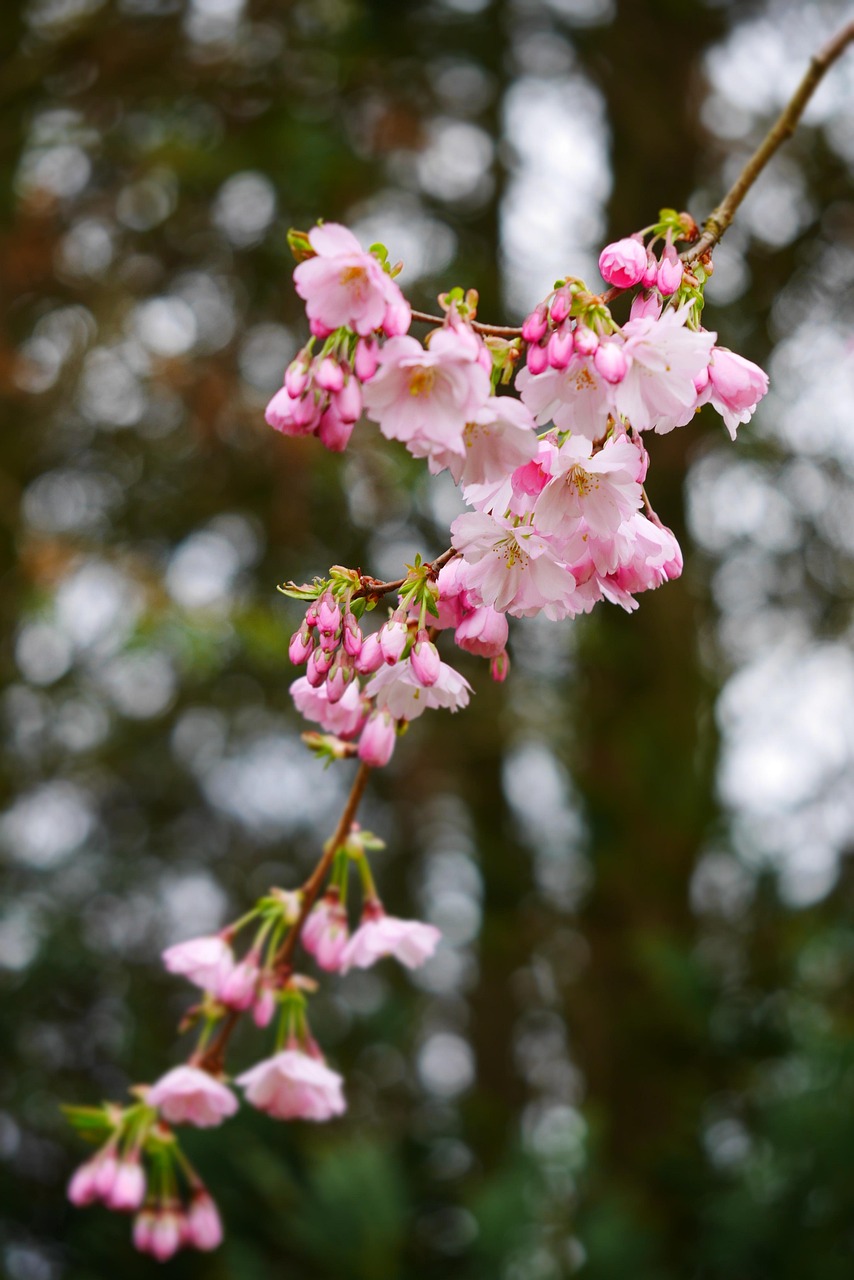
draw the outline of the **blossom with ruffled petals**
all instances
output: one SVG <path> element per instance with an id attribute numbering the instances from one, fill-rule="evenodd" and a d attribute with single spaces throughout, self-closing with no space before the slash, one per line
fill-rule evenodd
<path id="1" fill-rule="evenodd" d="M 433 331 L 427 350 L 413 337 L 400 337 L 389 340 L 379 353 L 379 367 L 373 379 L 363 389 L 365 409 L 387 438 L 401 440 L 415 457 L 428 457 L 433 474 L 447 466 L 451 456 L 465 457 L 464 428 L 483 406 L 490 394 L 490 377 L 478 359 L 478 347 L 469 340 L 474 336 L 453 326 Z"/>
<path id="2" fill-rule="evenodd" d="M 483 513 L 470 513 L 458 517 L 451 526 L 452 545 L 461 553 L 467 565 L 464 580 L 481 602 L 514 616 L 533 616 L 542 611 L 555 621 L 564 618 L 573 612 L 574 577 L 553 546 L 530 525 L 505 523 Z"/>
<path id="3" fill-rule="evenodd" d="M 455 482 L 463 485 L 501 482 L 506 476 L 535 457 L 537 453 L 536 425 L 529 409 L 519 401 L 509 396 L 491 396 L 465 425 L 463 431 L 464 457 L 452 454 L 447 463 Z"/>
<path id="4" fill-rule="evenodd" d="M 173 1124 L 190 1124 L 202 1128 L 218 1126 L 225 1119 L 235 1114 L 238 1104 L 236 1097 L 226 1086 L 202 1069 L 187 1065 L 182 1065 L 169 1071 L 151 1086 L 146 1097 L 147 1104 L 157 1108 L 166 1121 Z"/>
<path id="5" fill-rule="evenodd" d="M 433 955 L 441 937 L 440 931 L 434 926 L 418 921 L 400 919 L 386 915 L 379 903 L 367 904 L 360 926 L 352 936 L 344 952 L 342 963 L 342 973 L 352 968 L 369 968 L 380 958 L 391 956 L 408 968 L 417 968 Z"/>
<path id="6" fill-rule="evenodd" d="M 699 403 L 709 401 L 722 416 L 731 438 L 735 439 L 738 425 L 749 421 L 759 401 L 767 393 L 769 382 L 768 375 L 756 364 L 725 348 L 713 347 L 708 368 L 708 382 L 705 392 L 700 396 Z"/>
<path id="7" fill-rule="evenodd" d="M 185 977 L 195 985 L 207 991 L 217 992 L 233 970 L 235 963 L 233 952 L 227 942 L 219 934 L 191 939 L 168 948 L 162 954 L 162 960 L 168 972 Z"/>
<path id="8" fill-rule="evenodd" d="M 342 1077 L 327 1066 L 321 1057 L 309 1054 L 296 1047 L 289 1047 L 258 1064 L 238 1077 L 236 1083 L 244 1088 L 247 1100 L 255 1107 L 278 1119 L 305 1119 L 315 1121 L 324 1121 L 343 1113 L 346 1109 Z"/>
<path id="9" fill-rule="evenodd" d="M 644 462 L 637 446 L 625 437 L 609 439 L 601 449 L 594 453 L 590 442 L 583 437 L 570 437 L 557 450 L 550 462 L 552 477 L 538 498 L 534 509 L 536 526 L 542 533 L 560 535 L 574 530 L 569 528 L 582 517 L 593 534 L 606 537 L 616 532 L 622 520 L 642 506 L 642 490 L 637 478 Z"/>
<path id="10" fill-rule="evenodd" d="M 425 687 L 418 679 L 408 658 L 392 666 L 385 666 L 376 673 L 366 688 L 366 693 L 374 700 L 377 711 L 387 711 L 394 720 L 411 720 L 417 718 L 427 709 L 444 708 L 454 712 L 468 705 L 471 687 L 464 677 L 446 663 L 440 662 L 437 679 L 431 686 Z"/>
<path id="11" fill-rule="evenodd" d="M 666 309 L 658 320 L 648 317 L 629 320 L 621 330 L 626 340 L 624 350 L 630 364 L 625 377 L 612 388 L 616 410 L 638 431 L 652 429 L 661 435 L 690 421 L 698 405 L 694 379 L 707 366 L 716 334 L 692 329 L 686 324 L 692 307 L 689 303 L 678 310 Z"/>
<path id="12" fill-rule="evenodd" d="M 535 375 L 528 368 L 521 370 L 516 379 L 516 384 L 523 402 L 541 425 L 552 420 L 558 428 L 582 434 L 594 441 L 603 434 L 613 407 L 613 386 L 596 368 L 593 357 L 596 350 L 584 355 L 577 350 L 564 370 L 549 368 Z"/>
<path id="13" fill-rule="evenodd" d="M 330 701 L 325 684 L 313 688 L 306 677 L 300 677 L 290 685 L 291 695 L 295 705 L 304 717 L 320 725 L 327 731 L 345 739 L 354 736 L 364 723 L 365 712 L 357 680 L 349 683 L 338 701 Z"/>
<path id="14" fill-rule="evenodd" d="M 310 230 L 308 239 L 316 255 L 298 264 L 294 272 L 295 290 L 305 302 L 308 317 L 330 332 L 344 325 L 364 337 L 389 323 L 389 332 L 403 333 L 408 328 L 410 317 L 409 307 L 398 287 L 375 256 L 364 251 L 353 233 L 339 224 L 327 223 Z"/>

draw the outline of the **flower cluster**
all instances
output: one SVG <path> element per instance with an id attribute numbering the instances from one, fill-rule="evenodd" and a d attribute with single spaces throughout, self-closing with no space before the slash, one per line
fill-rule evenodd
<path id="1" fill-rule="evenodd" d="M 96 1154 L 75 1171 L 68 1186 L 68 1197 L 79 1207 L 99 1202 L 111 1210 L 134 1213 L 133 1240 L 138 1249 L 164 1261 L 182 1247 L 211 1250 L 221 1242 L 223 1232 L 215 1203 L 181 1148 L 175 1127 L 216 1128 L 238 1112 L 238 1099 L 222 1070 L 224 1047 L 236 1020 L 249 1010 L 259 1029 L 275 1024 L 274 1050 L 234 1079 L 249 1104 L 276 1119 L 323 1122 L 341 1115 L 346 1109 L 343 1077 L 328 1066 L 308 1024 L 307 1003 L 318 982 L 293 969 L 293 956 L 298 943 L 322 970 L 345 972 L 351 968 L 367 968 L 388 955 L 410 969 L 421 965 L 434 954 L 441 936 L 434 925 L 387 916 L 378 896 L 367 854 L 384 846 L 380 840 L 353 824 L 342 843 L 328 848 L 329 880 L 323 897 L 315 903 L 318 889 L 290 892 L 274 889 L 241 918 L 215 935 L 193 938 L 168 948 L 162 955 L 167 971 L 183 977 L 201 991 L 201 1000 L 189 1010 L 183 1026 L 200 1026 L 197 1044 L 189 1059 L 149 1085 L 136 1085 L 129 1107 L 67 1108 L 69 1118 L 82 1135 L 100 1144 Z M 361 922 L 351 935 L 345 906 L 351 869 L 356 868 L 363 892 Z M 242 956 L 235 954 L 234 939 L 251 928 L 253 936 Z"/>
<path id="2" fill-rule="evenodd" d="M 289 657 L 306 671 L 290 687 L 297 710 L 320 728 L 303 739 L 326 762 L 358 756 L 361 766 L 344 812 L 314 871 L 299 891 L 273 890 L 217 935 L 191 939 L 166 950 L 163 963 L 202 993 L 183 1021 L 199 1035 L 190 1057 L 150 1085 L 137 1086 L 128 1107 L 69 1108 L 70 1119 L 99 1149 L 70 1179 L 71 1200 L 134 1213 L 135 1246 L 163 1261 L 182 1247 L 214 1249 L 223 1235 L 215 1204 L 179 1146 L 176 1126 L 217 1127 L 238 1111 L 237 1085 L 249 1104 L 277 1119 L 327 1121 L 345 1112 L 344 1080 L 327 1063 L 309 1028 L 307 1008 L 318 979 L 295 971 L 298 946 L 321 972 L 345 973 L 390 956 L 409 969 L 429 960 L 440 939 L 433 925 L 388 916 L 379 898 L 367 855 L 382 845 L 353 821 L 368 769 L 389 763 L 399 734 L 427 709 L 466 707 L 472 686 L 438 651 L 448 632 L 459 649 L 488 661 L 494 680 L 508 676 L 508 618 L 544 614 L 555 621 L 588 612 L 602 599 L 634 610 L 637 594 L 679 576 L 683 562 L 677 540 L 656 515 L 645 491 L 649 461 L 643 433 L 664 433 L 687 424 L 705 403 L 719 412 L 733 438 L 767 390 L 768 378 L 757 366 L 724 348 L 701 326 L 703 286 L 712 266 L 708 255 L 688 267 L 675 246 L 698 235 L 689 216 L 664 209 L 656 225 L 604 248 L 599 267 L 611 290 L 597 295 L 575 278 L 562 279 L 516 331 L 492 330 L 476 321 L 477 295 L 457 288 L 439 298 L 444 314 L 422 341 L 409 333 L 413 316 L 380 244 L 365 252 L 349 230 L 331 223 L 289 237 L 298 261 L 293 280 L 306 308 L 311 335 L 267 408 L 267 422 L 286 435 L 314 435 L 331 450 L 343 450 L 362 414 L 436 473 L 447 469 L 469 509 L 452 523 L 449 548 L 430 563 L 417 558 L 399 581 L 386 583 L 339 565 L 310 584 L 287 583 L 280 590 L 306 604 L 304 619 L 290 640 Z M 244 1014 L 275 1039 L 266 1054 L 230 1082 L 224 1068 L 231 1032 Z M 358 922 L 353 929 L 347 899 L 354 870 L 362 891 Z M 635 290 L 626 321 L 618 324 L 608 303 Z M 389 597 L 395 597 L 378 626 L 368 630 L 369 615 Z"/>

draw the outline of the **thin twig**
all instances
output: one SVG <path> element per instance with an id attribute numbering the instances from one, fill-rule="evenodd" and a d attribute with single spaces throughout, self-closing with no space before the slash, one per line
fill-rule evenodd
<path id="1" fill-rule="evenodd" d="M 730 225 L 738 208 L 768 162 L 781 145 L 792 135 L 809 101 L 826 72 L 854 40 L 854 19 L 848 23 L 812 57 L 808 69 L 795 92 L 762 142 L 747 162 L 736 180 L 721 202 L 705 221 L 702 236 L 681 256 L 686 263 L 694 262 L 714 248 Z"/>
<path id="2" fill-rule="evenodd" d="M 324 847 L 323 853 L 314 870 L 301 888 L 301 905 L 299 915 L 274 959 L 273 965 L 283 977 L 290 969 L 293 951 L 305 921 L 315 901 L 336 853 L 348 837 L 371 770 L 367 765 L 361 763 L 335 831 Z M 216 1075 L 222 1074 L 228 1044 L 244 1010 L 230 1009 L 215 1038 L 207 1048 L 192 1055 L 190 1065 Z"/>
<path id="3" fill-rule="evenodd" d="M 273 964 L 279 973 L 283 974 L 290 969 L 295 946 L 305 921 L 318 895 L 336 854 L 348 837 L 371 771 L 368 765 L 361 763 L 335 831 L 325 845 L 323 853 L 311 875 L 302 887 L 300 913 L 274 958 Z"/>
<path id="4" fill-rule="evenodd" d="M 372 600 L 378 600 L 387 594 L 398 591 L 407 581 L 406 577 L 390 581 L 380 581 L 368 575 L 360 575 L 360 587 L 352 593 L 351 599 L 366 598 Z M 431 577 L 435 577 L 440 569 L 457 554 L 454 548 L 449 548 L 434 559 L 430 564 Z"/>
<path id="5" fill-rule="evenodd" d="M 475 321 L 469 321 L 472 330 L 484 335 L 512 338 L 521 336 L 521 327 L 503 326 L 486 324 Z M 411 313 L 413 320 L 444 326 L 445 318 L 414 310 Z"/>

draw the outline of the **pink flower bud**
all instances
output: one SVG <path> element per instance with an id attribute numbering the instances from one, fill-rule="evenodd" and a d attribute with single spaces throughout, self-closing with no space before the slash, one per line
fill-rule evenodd
<path id="1" fill-rule="evenodd" d="M 621 382 L 625 377 L 628 370 L 628 362 L 620 341 L 612 340 L 600 344 L 594 355 L 594 364 L 597 370 L 608 383 L 613 384 Z"/>
<path id="2" fill-rule="evenodd" d="M 257 997 L 253 1009 L 253 1020 L 258 1027 L 262 1028 L 269 1025 L 275 1013 L 276 1003 L 275 993 L 269 985 L 263 985 Z"/>
<path id="3" fill-rule="evenodd" d="M 351 657 L 358 657 L 362 647 L 362 634 L 354 615 L 349 611 L 344 615 L 343 624 L 343 642 L 345 652 Z"/>
<path id="4" fill-rule="evenodd" d="M 324 340 L 331 334 L 332 330 L 330 329 L 320 321 L 316 319 L 311 319 L 309 325 L 309 329 L 312 335 L 320 340 Z"/>
<path id="5" fill-rule="evenodd" d="M 588 357 L 594 355 L 599 345 L 599 339 L 594 330 L 584 325 L 578 325 L 575 330 L 574 335 L 574 339 L 575 349 L 578 354 Z"/>
<path id="6" fill-rule="evenodd" d="M 362 414 L 362 394 L 360 385 L 356 377 L 348 377 L 344 383 L 343 387 L 335 396 L 335 408 L 342 421 L 356 423 Z"/>
<path id="7" fill-rule="evenodd" d="M 86 1162 L 77 1168 L 68 1183 L 67 1194 L 70 1201 L 75 1205 L 80 1207 L 92 1204 L 100 1198 L 97 1182 L 99 1160 L 96 1158 Z"/>
<path id="8" fill-rule="evenodd" d="M 522 327 L 522 340 L 527 343 L 537 343 L 545 334 L 548 327 L 546 304 L 540 303 L 535 310 L 526 317 Z"/>
<path id="9" fill-rule="evenodd" d="M 574 348 L 574 337 L 571 329 L 567 326 L 554 331 L 550 338 L 547 346 L 548 362 L 551 367 L 558 370 L 566 369 L 570 362 Z"/>
<path id="10" fill-rule="evenodd" d="M 572 294 L 567 288 L 561 288 L 555 295 L 550 307 L 550 314 L 552 322 L 556 325 L 560 325 L 570 314 L 572 299 Z"/>
<path id="11" fill-rule="evenodd" d="M 647 257 L 645 269 L 640 282 L 645 290 L 649 290 L 654 288 L 657 284 L 658 270 L 658 262 L 654 254 L 651 250 L 647 250 Z"/>
<path id="12" fill-rule="evenodd" d="M 330 405 L 321 417 L 316 433 L 318 438 L 325 447 L 331 451 L 341 452 L 346 448 L 353 430 L 354 423 L 345 421 L 337 411 L 334 405 Z"/>
<path id="13" fill-rule="evenodd" d="M 184 1226 L 184 1215 L 175 1209 L 169 1207 L 156 1211 L 150 1231 L 148 1251 L 159 1261 L 164 1262 L 173 1256 L 182 1245 Z"/>
<path id="14" fill-rule="evenodd" d="M 231 974 L 225 979 L 218 993 L 221 1002 L 234 1009 L 246 1009 L 254 1002 L 259 976 L 259 971 L 255 958 L 250 954 L 245 960 L 236 965 Z"/>
<path id="15" fill-rule="evenodd" d="M 326 688 L 327 699 L 330 704 L 335 704 L 342 698 L 353 675 L 352 667 L 346 666 L 341 661 L 336 661 L 327 679 Z"/>
<path id="16" fill-rule="evenodd" d="M 206 1191 L 200 1191 L 194 1194 L 186 1220 L 184 1230 L 184 1243 L 202 1251 L 210 1251 L 217 1248 L 223 1239 L 223 1231 L 220 1216 L 214 1201 Z"/>
<path id="17" fill-rule="evenodd" d="M 143 1202 L 146 1192 L 146 1180 L 138 1158 L 120 1161 L 107 1202 L 109 1208 L 119 1211 L 133 1211 L 139 1208 Z"/>
<path id="18" fill-rule="evenodd" d="M 327 392 L 339 392 L 344 386 L 344 376 L 340 364 L 329 357 L 325 357 L 319 363 L 315 375 L 315 384 Z"/>
<path id="19" fill-rule="evenodd" d="M 490 660 L 490 674 L 492 679 L 497 682 L 503 682 L 507 678 L 510 668 L 510 662 L 508 654 L 505 651 Z"/>
<path id="20" fill-rule="evenodd" d="M 378 633 L 372 633 L 363 640 L 360 652 L 357 659 L 357 668 L 360 674 L 367 675 L 378 670 L 385 660 Z"/>
<path id="21" fill-rule="evenodd" d="M 387 712 L 375 712 L 368 720 L 362 732 L 359 743 L 358 754 L 362 762 L 372 767 L 382 767 L 387 764 L 393 753 L 397 736 L 394 723 Z"/>
<path id="22" fill-rule="evenodd" d="M 349 930 L 346 912 L 340 901 L 338 891 L 333 889 L 326 893 L 309 914 L 302 931 L 301 938 L 304 949 L 314 957 L 319 967 L 329 972 L 336 972 L 340 967 L 341 957 L 349 937 Z"/>
<path id="23" fill-rule="evenodd" d="M 410 655 L 410 665 L 413 673 L 420 684 L 425 687 L 429 687 L 435 684 L 439 676 L 441 667 L 441 661 L 437 648 L 430 640 L 426 630 L 421 630 L 418 634 Z"/>
<path id="24" fill-rule="evenodd" d="M 132 1236 L 134 1247 L 139 1251 L 145 1253 L 152 1253 L 153 1231 L 156 1218 L 154 1212 L 150 1209 L 143 1209 L 134 1219 Z"/>
<path id="25" fill-rule="evenodd" d="M 393 664 L 399 661 L 407 644 L 409 634 L 407 626 L 400 613 L 395 613 L 381 628 L 379 634 L 379 641 L 384 661 L 389 664 Z"/>
<path id="26" fill-rule="evenodd" d="M 113 1189 L 118 1172 L 119 1164 L 114 1154 L 110 1153 L 97 1158 L 97 1167 L 95 1173 L 95 1187 L 98 1198 L 108 1203 Z"/>
<path id="27" fill-rule="evenodd" d="M 633 238 L 624 238 L 606 246 L 600 255 L 599 267 L 602 277 L 610 284 L 621 289 L 632 287 L 640 281 L 646 268 L 646 251 L 641 241 Z"/>
<path id="28" fill-rule="evenodd" d="M 663 296 L 668 297 L 677 291 L 682 281 L 683 271 L 682 263 L 672 245 L 668 245 L 663 254 L 657 273 L 657 287 Z"/>
<path id="29" fill-rule="evenodd" d="M 300 630 L 294 633 L 290 641 L 288 650 L 290 661 L 296 665 L 302 665 L 314 649 L 314 640 L 308 628 L 304 623 Z"/>
<path id="30" fill-rule="evenodd" d="M 341 623 L 341 610 L 330 591 L 326 591 L 317 602 L 317 625 L 321 632 L 336 633 Z"/>
<path id="31" fill-rule="evenodd" d="M 383 330 L 387 337 L 399 336 L 407 333 L 411 323 L 411 309 L 406 299 L 400 294 L 396 299 L 390 302 L 386 310 L 382 325 Z"/>
<path id="32" fill-rule="evenodd" d="M 527 347 L 526 361 L 528 369 L 532 375 L 537 375 L 545 371 L 549 364 L 547 348 L 536 344 L 532 344 Z"/>
<path id="33" fill-rule="evenodd" d="M 306 669 L 306 678 L 311 688 L 319 688 L 325 681 L 334 659 L 333 654 L 328 653 L 321 649 L 315 649 L 308 659 Z"/>
<path id="34" fill-rule="evenodd" d="M 656 320 L 661 316 L 662 304 L 660 297 L 654 292 L 639 293 L 633 298 L 630 311 L 630 319 L 634 320 L 648 317 Z"/>
<path id="35" fill-rule="evenodd" d="M 297 400 L 302 394 L 308 385 L 309 379 L 308 369 L 304 357 L 300 356 L 289 365 L 284 375 L 284 385 L 290 397 Z"/>
<path id="36" fill-rule="evenodd" d="M 374 375 L 378 366 L 378 344 L 375 339 L 360 338 L 355 349 L 354 370 L 357 378 L 363 383 L 369 381 Z"/>

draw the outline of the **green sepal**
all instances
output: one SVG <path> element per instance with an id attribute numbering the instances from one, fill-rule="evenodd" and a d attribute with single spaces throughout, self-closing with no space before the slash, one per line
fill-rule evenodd
<path id="1" fill-rule="evenodd" d="M 299 585 L 292 581 L 288 581 L 276 587 L 279 592 L 294 599 L 305 600 L 309 601 L 318 599 L 330 586 L 330 579 L 315 578 L 312 583 Z"/>
<path id="2" fill-rule="evenodd" d="M 75 1131 L 88 1140 L 99 1143 L 115 1131 L 116 1126 L 114 1121 L 103 1107 L 90 1107 L 63 1105 L 61 1109 L 66 1118 Z"/>
<path id="3" fill-rule="evenodd" d="M 309 241 L 307 233 L 291 227 L 287 233 L 287 243 L 295 259 L 298 263 L 317 256 Z"/>

